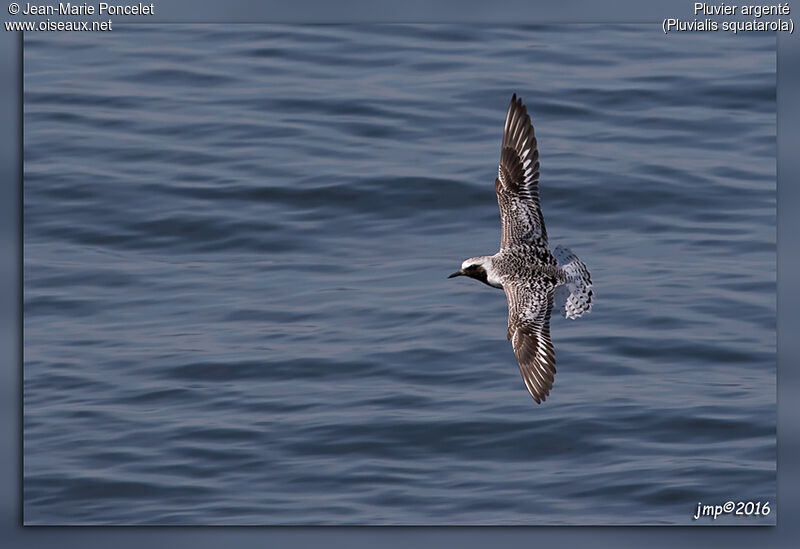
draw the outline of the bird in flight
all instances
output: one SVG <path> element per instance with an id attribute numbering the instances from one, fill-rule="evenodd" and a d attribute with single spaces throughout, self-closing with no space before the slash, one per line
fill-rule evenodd
<path id="1" fill-rule="evenodd" d="M 540 206 L 538 185 L 539 167 L 537 144 L 530 118 L 522 101 L 514 94 L 507 112 L 502 141 L 501 157 L 495 186 L 501 217 L 502 233 L 499 251 L 493 255 L 475 257 L 464 260 L 459 270 L 448 277 L 465 276 L 474 278 L 490 286 L 504 289 L 508 304 L 508 338 L 511 342 L 527 389 L 537 404 L 545 401 L 552 387 L 556 371 L 554 350 L 550 335 L 550 316 L 555 303 L 566 318 L 575 319 L 590 311 L 593 293 L 590 273 L 584 263 L 567 248 L 555 247 L 551 252 Z"/>

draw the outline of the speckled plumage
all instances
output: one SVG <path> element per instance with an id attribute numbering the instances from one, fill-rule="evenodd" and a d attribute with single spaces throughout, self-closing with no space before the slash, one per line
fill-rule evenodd
<path id="1" fill-rule="evenodd" d="M 512 343 L 526 388 L 537 403 L 545 401 L 552 387 L 556 371 L 554 350 L 550 335 L 550 315 L 555 302 L 560 306 L 567 318 L 577 318 L 592 308 L 592 286 L 590 273 L 584 264 L 568 249 L 557 247 L 551 252 L 548 245 L 548 237 L 540 206 L 538 185 L 539 169 L 537 144 L 530 118 L 521 100 L 514 94 L 509 107 L 504 128 L 500 163 L 495 184 L 502 224 L 501 248 L 495 255 L 471 258 L 463 262 L 461 270 L 450 276 L 465 275 L 506 291 L 509 312 L 507 336 Z"/>

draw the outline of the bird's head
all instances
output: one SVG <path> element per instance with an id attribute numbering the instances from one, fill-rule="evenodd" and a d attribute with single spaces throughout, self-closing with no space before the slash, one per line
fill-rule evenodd
<path id="1" fill-rule="evenodd" d="M 492 272 L 491 263 L 491 256 L 483 256 L 466 259 L 462 264 L 460 270 L 451 274 L 448 278 L 453 278 L 459 276 L 465 276 L 473 278 L 493 287 L 501 287 L 500 282 L 491 277 Z"/>

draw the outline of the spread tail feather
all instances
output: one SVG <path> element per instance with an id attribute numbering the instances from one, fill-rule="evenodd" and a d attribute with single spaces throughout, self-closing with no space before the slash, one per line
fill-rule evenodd
<path id="1" fill-rule="evenodd" d="M 558 266 L 565 272 L 567 279 L 564 284 L 556 288 L 554 302 L 566 318 L 573 319 L 580 317 L 591 310 L 593 293 L 592 288 L 591 276 L 585 264 L 574 254 L 569 249 L 558 246 L 554 249 L 553 253 L 558 262 Z"/>

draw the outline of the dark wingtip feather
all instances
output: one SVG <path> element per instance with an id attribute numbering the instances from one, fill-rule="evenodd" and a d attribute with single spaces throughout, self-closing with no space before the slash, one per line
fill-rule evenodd
<path id="1" fill-rule="evenodd" d="M 504 128 L 502 143 L 503 148 L 509 147 L 519 156 L 522 161 L 526 159 L 521 157 L 526 144 L 530 144 L 535 150 L 536 143 L 534 131 L 530 116 L 527 111 L 527 109 L 520 98 L 514 93 L 507 112 Z"/>

